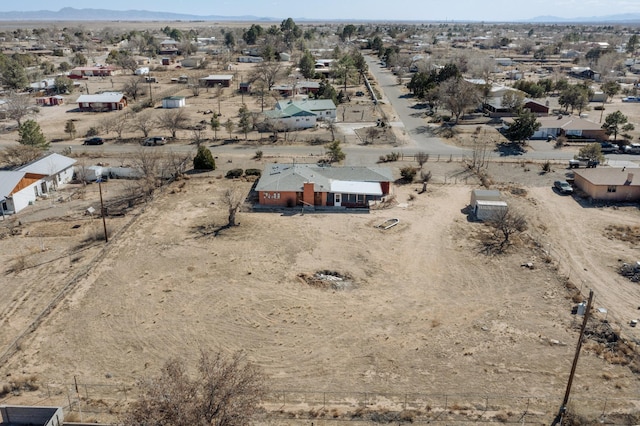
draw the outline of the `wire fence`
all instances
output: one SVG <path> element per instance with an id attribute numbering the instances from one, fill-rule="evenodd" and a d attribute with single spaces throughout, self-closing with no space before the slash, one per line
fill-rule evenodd
<path id="1" fill-rule="evenodd" d="M 269 392 L 262 400 L 262 407 L 267 411 L 267 418 L 296 419 L 301 422 L 322 420 L 327 425 L 347 422 L 371 422 L 375 423 L 410 422 L 415 424 L 438 423 L 461 423 L 470 422 L 491 423 L 550 424 L 557 412 L 561 401 L 560 397 L 517 396 L 490 394 L 447 394 L 316 391 L 285 389 Z M 31 405 L 63 407 L 66 414 L 73 413 L 73 418 L 86 422 L 116 423 L 130 402 L 139 398 L 142 389 L 136 385 L 112 383 L 86 383 L 75 380 L 71 383 L 44 383 L 32 394 L 37 401 Z M 627 398 L 571 398 L 568 409 L 587 421 L 611 424 L 628 424 L 628 416 L 638 412 L 640 396 Z M 0 404 L 13 404 L 19 397 L 11 395 L 0 400 Z"/>

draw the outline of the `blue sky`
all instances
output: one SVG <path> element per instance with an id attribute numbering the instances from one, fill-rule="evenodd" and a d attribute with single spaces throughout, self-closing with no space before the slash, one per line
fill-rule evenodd
<path id="1" fill-rule="evenodd" d="M 383 20 L 445 20 L 508 21 L 526 19 L 544 15 L 551 15 L 566 18 L 600 16 L 622 13 L 640 13 L 640 0 L 458 0 L 452 3 L 432 0 L 334 0 L 312 1 L 288 0 L 170 0 L 112 0 L 106 2 L 90 3 L 65 0 L 29 0 L 21 2 L 2 0 L 0 4 L 0 13 L 10 11 L 58 10 L 63 7 L 86 8 L 101 8 L 115 10 L 127 10 L 131 9 L 207 15 L 233 16 L 248 15 L 263 17 L 286 18 Z"/>

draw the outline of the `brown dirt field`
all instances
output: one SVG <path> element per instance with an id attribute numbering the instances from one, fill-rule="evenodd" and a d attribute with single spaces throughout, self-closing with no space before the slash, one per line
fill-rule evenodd
<path id="1" fill-rule="evenodd" d="M 4 374 L 34 374 L 43 382 L 68 383 L 74 375 L 89 383 L 133 383 L 138 378 L 151 375 L 170 357 L 181 356 L 194 363 L 199 347 L 227 352 L 242 350 L 266 371 L 271 389 L 335 392 L 424 393 L 549 397 L 561 400 L 577 336 L 578 320 L 568 312 L 573 304 L 564 283 L 568 267 L 571 282 L 597 289 L 596 305 L 610 308 L 609 320 L 624 320 L 635 313 L 640 287 L 625 281 L 611 270 L 618 257 L 639 258 L 638 246 L 605 237 L 604 224 L 638 222 L 638 209 L 584 208 L 571 197 L 560 197 L 547 187 L 527 187 L 525 196 L 508 196 L 509 204 L 526 212 L 531 228 L 504 256 L 485 256 L 480 242 L 487 229 L 461 212 L 468 202 L 471 185 L 430 185 L 429 193 L 414 196 L 417 186 L 397 186 L 398 206 L 365 214 L 317 214 L 239 213 L 240 225 L 214 237 L 200 233 L 201 226 L 224 225 L 225 211 L 219 198 L 228 181 L 199 176 L 170 187 L 138 213 L 119 220 L 132 223 L 113 238 L 104 252 L 99 242 L 79 254 L 72 249 L 87 231 L 72 232 L 67 221 L 27 224 L 23 234 L 2 240 L 16 249 L 0 255 L 1 264 L 9 264 L 17 253 L 37 253 L 40 241 L 48 248 L 44 255 L 62 260 L 5 276 L 5 294 L 13 295 L 2 308 L 2 339 L 4 348 L 75 274 L 81 274 L 72 290 L 36 330 L 20 342 L 20 349 L 0 370 Z M 574 398 L 636 398 L 638 389 L 637 377 L 626 366 L 611 364 L 592 351 L 583 353 L 574 385 Z M 353 286 L 343 291 L 311 287 L 297 276 L 327 269 L 353 276 Z M 385 232 L 374 226 L 391 217 L 400 219 L 399 225 Z M 524 262 L 534 262 L 534 269 L 522 268 Z"/>

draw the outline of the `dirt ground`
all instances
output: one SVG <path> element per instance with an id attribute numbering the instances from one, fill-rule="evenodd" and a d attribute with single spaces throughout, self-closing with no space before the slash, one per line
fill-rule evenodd
<path id="1" fill-rule="evenodd" d="M 304 390 L 318 392 L 424 393 L 547 397 L 552 405 L 561 400 L 577 337 L 578 319 L 569 313 L 574 303 L 566 286 L 566 277 L 578 287 L 597 289 L 596 306 L 609 308 L 608 319 L 617 327 L 636 315 L 640 287 L 614 273 L 619 258 L 640 259 L 638 244 L 608 238 L 603 228 L 609 224 L 638 224 L 638 208 L 592 208 L 553 192 L 548 185 L 530 186 L 507 184 L 503 186 L 509 204 L 527 213 L 529 229 L 504 256 L 486 256 L 481 241 L 489 231 L 485 225 L 469 221 L 464 211 L 474 184 L 433 184 L 427 194 L 417 194 L 418 185 L 397 186 L 397 206 L 364 214 L 239 213 L 240 225 L 214 237 L 201 231 L 226 221 L 220 193 L 231 183 L 212 175 L 176 182 L 139 211 L 108 221 L 115 234 L 107 246 L 86 236 L 99 232 L 102 223 L 81 216 L 23 224 L 19 235 L 4 237 L 0 264 L 15 266 L 22 256 L 25 270 L 4 273 L 0 312 L 2 348 L 7 347 L 66 285 L 70 287 L 65 297 L 34 331 L 19 341 L 19 349 L 1 369 L 2 376 L 34 375 L 45 383 L 67 383 L 75 376 L 88 383 L 134 383 L 137 379 L 155 374 L 168 358 L 179 356 L 194 366 L 199 348 L 230 352 L 241 350 L 265 370 L 272 390 Z M 585 351 L 581 359 L 572 397 L 637 400 L 638 379 L 627 366 L 608 362 L 603 352 Z M 311 287 L 298 276 L 328 270 L 352 276 L 352 285 L 340 290 Z M 384 232 L 375 226 L 390 218 L 399 218 L 400 224 Z M 451 175 L 462 166 L 445 162 Z M 247 192 L 251 183 L 234 183 Z M 628 326 L 622 331 L 637 339 Z M 520 265 L 532 262 L 532 270 Z"/>

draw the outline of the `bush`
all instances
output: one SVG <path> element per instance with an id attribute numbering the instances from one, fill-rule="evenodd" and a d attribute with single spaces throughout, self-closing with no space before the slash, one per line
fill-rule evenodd
<path id="1" fill-rule="evenodd" d="M 210 150 L 206 147 L 201 145 L 198 149 L 197 153 L 193 161 L 194 169 L 199 170 L 215 170 L 216 168 L 215 161 L 212 155 Z"/>
<path id="2" fill-rule="evenodd" d="M 98 129 L 94 127 L 90 127 L 86 133 L 86 137 L 90 137 L 97 136 L 99 133 Z"/>
<path id="3" fill-rule="evenodd" d="M 225 178 L 231 179 L 236 178 L 240 178 L 243 174 L 244 173 L 243 169 L 239 168 L 235 168 L 237 169 L 232 169 L 227 172 L 225 176 Z"/>
<path id="4" fill-rule="evenodd" d="M 263 155 L 263 151 L 262 150 L 259 150 L 255 151 L 254 159 L 258 160 L 262 159 Z"/>
<path id="5" fill-rule="evenodd" d="M 260 169 L 250 168 L 251 169 L 246 169 L 244 173 L 245 173 L 246 176 L 261 176 L 261 171 Z"/>
<path id="6" fill-rule="evenodd" d="M 401 175 L 403 180 L 409 183 L 413 181 L 417 173 L 417 169 L 414 167 L 410 166 L 406 166 L 401 169 L 400 172 Z"/>

